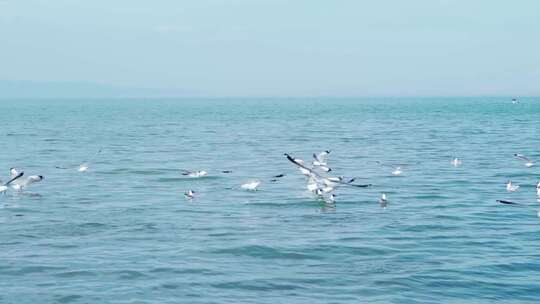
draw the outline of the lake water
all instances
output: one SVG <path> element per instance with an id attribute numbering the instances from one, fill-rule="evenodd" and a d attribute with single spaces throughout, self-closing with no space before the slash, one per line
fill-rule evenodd
<path id="1" fill-rule="evenodd" d="M 495 303 L 540 303 L 540 204 L 536 199 L 536 184 L 540 179 L 540 164 L 528 169 L 512 155 L 517 152 L 540 160 L 540 100 L 526 97 L 514 106 L 508 98 L 483 98 L 267 99 L 95 100 L 4 100 L 0 103 L 2 144 L 0 163 L 2 181 L 9 178 L 9 167 L 23 168 L 25 175 L 41 174 L 46 178 L 20 194 L 12 191 L 0 196 L 0 303 Z M 282 155 L 286 152 L 309 161 L 312 153 L 330 149 L 329 163 L 336 175 L 363 178 L 357 182 L 374 184 L 369 190 L 343 186 L 337 190 L 335 209 L 312 198 L 305 190 L 305 179 Z M 100 150 L 86 173 L 54 167 L 76 165 Z M 401 177 L 391 176 L 392 169 L 378 165 L 376 161 L 407 164 Z M 196 180 L 180 175 L 180 169 L 205 169 L 210 175 Z M 238 189 L 239 185 L 252 179 L 262 180 L 260 191 L 248 192 Z M 517 193 L 506 193 L 505 184 L 509 179 L 522 186 Z M 388 195 L 389 204 L 384 210 L 377 201 L 383 191 Z M 197 197 L 190 202 L 182 196 L 188 188 L 197 191 Z M 514 200 L 522 205 L 497 205 L 496 199 Z M 456 168 L 449 163 L 454 155 L 464 161 Z M 272 175 L 287 174 L 277 182 L 271 182 Z"/>

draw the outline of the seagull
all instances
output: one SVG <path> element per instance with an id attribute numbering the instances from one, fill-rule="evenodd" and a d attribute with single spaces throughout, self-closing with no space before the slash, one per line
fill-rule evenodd
<path id="1" fill-rule="evenodd" d="M 386 208 L 387 204 L 387 197 L 385 193 L 382 193 L 381 198 L 380 197 L 379 202 L 382 208 Z"/>
<path id="2" fill-rule="evenodd" d="M 403 172 L 402 167 L 405 165 L 391 165 L 383 164 L 382 162 L 378 161 L 376 161 L 379 165 L 394 168 L 394 170 L 390 173 L 394 176 L 398 176 L 402 174 Z"/>
<path id="3" fill-rule="evenodd" d="M 261 182 L 257 180 L 252 180 L 254 181 L 250 181 L 241 185 L 241 188 L 245 190 L 252 191 L 257 191 L 258 186 L 262 183 Z"/>
<path id="4" fill-rule="evenodd" d="M 537 196 L 540 200 L 540 183 L 539 181 L 536 187 L 537 192 Z"/>
<path id="5" fill-rule="evenodd" d="M 12 176 L 8 182 L 2 184 L 2 181 L 0 181 L 0 189 L 0 193 L 5 194 L 7 191 L 10 184 L 24 175 L 24 172 L 16 172 L 18 173 L 13 176 Z"/>
<path id="6" fill-rule="evenodd" d="M 315 190 L 320 190 L 319 187 L 316 177 L 312 175 L 312 176 L 309 177 L 308 180 L 306 187 L 308 191 L 313 192 L 317 191 Z"/>
<path id="7" fill-rule="evenodd" d="M 188 190 L 184 193 L 184 195 L 185 197 L 190 200 L 194 198 L 195 196 L 195 191 L 194 191 L 190 189 Z"/>
<path id="8" fill-rule="evenodd" d="M 298 159 L 293 158 L 293 157 L 286 153 L 284 153 L 284 156 L 291 162 L 297 166 L 298 166 L 302 173 L 308 177 L 315 177 L 319 179 L 329 179 L 312 169 L 305 166 L 303 162 L 299 162 Z M 337 183 L 351 186 L 356 187 L 360 187 L 362 188 L 371 186 L 371 184 L 351 184 L 354 179 L 350 180 L 352 181 L 346 182 L 343 181 L 338 178 Z"/>
<path id="9" fill-rule="evenodd" d="M 512 104 L 518 104 L 519 102 L 516 98 L 512 98 Z"/>
<path id="10" fill-rule="evenodd" d="M 292 160 L 292 161 L 300 165 L 299 168 L 300 172 L 305 176 L 310 176 L 311 172 L 312 169 L 309 168 L 304 165 L 305 163 L 302 159 L 298 159 L 296 158 Z"/>
<path id="11" fill-rule="evenodd" d="M 12 183 L 12 187 L 16 190 L 18 191 L 22 191 L 30 185 L 38 182 L 42 181 L 44 177 L 41 175 L 34 175 L 27 177 L 24 181 L 15 183 Z"/>
<path id="12" fill-rule="evenodd" d="M 314 160 L 312 164 L 315 166 L 327 166 L 327 164 L 326 159 L 330 152 L 329 150 L 324 150 L 326 151 L 321 152 L 318 154 L 313 154 L 313 156 Z"/>
<path id="13" fill-rule="evenodd" d="M 525 161 L 525 163 L 524 165 L 529 168 L 535 165 L 535 162 L 531 160 L 522 154 L 517 153 L 513 155 L 519 159 Z"/>
<path id="14" fill-rule="evenodd" d="M 93 160 L 102 150 L 100 148 L 90 159 L 85 161 L 78 165 L 74 166 L 63 167 L 61 166 L 57 166 L 54 168 L 61 169 L 71 169 L 76 168 L 77 172 L 86 172 L 89 168 L 90 164 Z"/>
<path id="15" fill-rule="evenodd" d="M 325 203 L 329 205 L 335 205 L 335 199 L 336 195 L 334 194 L 330 194 L 329 196 L 325 197 L 323 197 Z"/>
<path id="16" fill-rule="evenodd" d="M 506 190 L 509 192 L 516 192 L 520 187 L 519 185 L 515 185 L 510 181 L 508 181 L 506 185 Z"/>
<path id="17" fill-rule="evenodd" d="M 392 170 L 392 175 L 396 176 L 401 175 L 402 171 L 401 167 L 399 165 L 398 168 L 397 166 L 393 172 Z"/>
<path id="18" fill-rule="evenodd" d="M 462 161 L 458 158 L 453 158 L 451 162 L 451 164 L 455 167 L 457 167 L 461 165 L 462 163 Z"/>
<path id="19" fill-rule="evenodd" d="M 208 174 L 207 172 L 203 170 L 198 171 L 180 170 L 182 171 L 182 175 L 191 177 L 196 178 L 207 176 Z"/>

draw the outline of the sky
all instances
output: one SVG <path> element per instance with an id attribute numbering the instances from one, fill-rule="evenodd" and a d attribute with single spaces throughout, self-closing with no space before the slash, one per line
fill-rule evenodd
<path id="1" fill-rule="evenodd" d="M 540 0 L 505 1 L 489 0 L 267 0 L 91 0 L 0 0 L 0 81 L 25 81 L 51 83 L 88 83 L 119 87 L 162 89 L 182 95 L 211 96 L 390 96 L 540 95 Z"/>

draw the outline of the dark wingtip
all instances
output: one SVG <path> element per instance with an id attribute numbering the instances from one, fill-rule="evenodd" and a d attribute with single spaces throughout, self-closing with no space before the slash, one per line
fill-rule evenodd
<path id="1" fill-rule="evenodd" d="M 512 204 L 517 205 L 517 203 L 511 201 L 501 200 L 496 200 L 496 202 L 503 204 Z"/>
<path id="2" fill-rule="evenodd" d="M 43 179 L 45 177 L 41 175 L 37 175 L 41 178 L 39 179 Z"/>

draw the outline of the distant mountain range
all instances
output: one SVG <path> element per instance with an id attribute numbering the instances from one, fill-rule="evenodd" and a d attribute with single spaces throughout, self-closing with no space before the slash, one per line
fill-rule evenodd
<path id="1" fill-rule="evenodd" d="M 0 99 L 15 98 L 134 98 L 153 97 L 157 98 L 194 96 L 199 95 L 194 92 L 190 92 L 177 89 L 149 88 L 142 88 L 123 86 L 119 86 L 86 82 L 49 82 L 0 80 Z"/>

